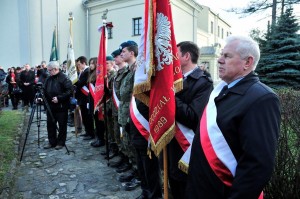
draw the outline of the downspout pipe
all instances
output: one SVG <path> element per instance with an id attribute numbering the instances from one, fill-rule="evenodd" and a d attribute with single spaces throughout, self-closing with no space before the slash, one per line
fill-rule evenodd
<path id="1" fill-rule="evenodd" d="M 90 57 L 90 43 L 89 28 L 89 10 L 88 6 L 89 0 L 83 0 L 82 4 L 83 6 L 86 10 L 86 57 Z"/>
<path id="2" fill-rule="evenodd" d="M 59 36 L 60 29 L 60 25 L 59 20 L 60 22 L 59 13 L 59 0 L 56 0 L 57 14 L 57 28 L 56 32 L 57 36 L 57 44 L 58 54 L 59 60 L 57 61 L 61 62 L 60 57 L 60 40 L 59 38 L 60 34 Z"/>

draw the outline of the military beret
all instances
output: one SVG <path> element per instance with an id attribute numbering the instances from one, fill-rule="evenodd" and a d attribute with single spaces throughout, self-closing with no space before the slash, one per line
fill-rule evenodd
<path id="1" fill-rule="evenodd" d="M 121 50 L 119 49 L 116 50 L 111 53 L 111 54 L 113 58 L 114 58 L 119 55 L 121 54 Z"/>
<path id="2" fill-rule="evenodd" d="M 120 45 L 119 49 L 122 50 L 126 47 L 134 46 L 138 46 L 137 43 L 131 40 L 127 40 L 129 41 L 124 42 Z"/>
<path id="3" fill-rule="evenodd" d="M 114 60 L 112 56 L 108 55 L 110 56 L 106 56 L 106 61 L 113 61 Z"/>

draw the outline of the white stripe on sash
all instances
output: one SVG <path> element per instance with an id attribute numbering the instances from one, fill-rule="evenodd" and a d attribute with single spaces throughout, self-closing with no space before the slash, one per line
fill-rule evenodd
<path id="1" fill-rule="evenodd" d="M 217 112 L 215 102 L 214 100 L 216 96 L 217 97 L 224 86 L 228 84 L 222 81 L 216 87 L 212 92 L 207 106 L 207 129 L 210 140 L 215 151 L 218 157 L 225 165 L 231 172 L 234 177 L 235 175 L 235 169 L 236 171 L 237 162 L 227 142 L 217 124 Z"/>
<path id="2" fill-rule="evenodd" d="M 189 161 L 190 160 L 191 148 L 193 140 L 195 134 L 193 130 L 176 121 L 175 132 L 176 130 L 175 137 L 180 146 L 184 152 L 183 156 L 181 158 L 178 163 L 178 166 L 183 172 L 188 173 Z"/>
<path id="3" fill-rule="evenodd" d="M 113 103 L 116 109 L 118 110 L 120 102 L 116 94 L 114 84 L 113 82 Z"/>

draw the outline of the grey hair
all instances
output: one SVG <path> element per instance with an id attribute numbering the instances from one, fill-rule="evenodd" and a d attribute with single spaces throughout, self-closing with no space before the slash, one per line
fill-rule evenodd
<path id="1" fill-rule="evenodd" d="M 54 69 L 59 69 L 59 63 L 56 61 L 52 61 L 48 63 L 47 67 L 51 68 L 49 69 L 56 68 Z"/>
<path id="2" fill-rule="evenodd" d="M 235 41 L 239 41 L 238 42 L 236 49 L 236 53 L 237 51 L 240 55 L 241 59 L 244 59 L 250 56 L 253 56 L 254 59 L 253 70 L 254 71 L 259 61 L 260 57 L 260 51 L 258 43 L 251 38 L 250 37 L 242 36 L 238 36 L 230 35 L 226 40 L 227 44 Z"/>

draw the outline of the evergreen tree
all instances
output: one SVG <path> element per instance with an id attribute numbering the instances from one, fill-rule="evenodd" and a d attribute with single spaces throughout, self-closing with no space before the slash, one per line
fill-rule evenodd
<path id="1" fill-rule="evenodd" d="M 299 90 L 300 88 L 300 36 L 296 33 L 299 29 L 299 25 L 297 22 L 297 20 L 293 14 L 293 7 L 288 7 L 285 12 L 281 15 L 276 24 L 266 35 L 266 39 L 260 42 L 261 50 L 261 60 L 258 65 L 256 72 L 261 76 L 261 81 L 274 88 L 287 87 Z"/>

